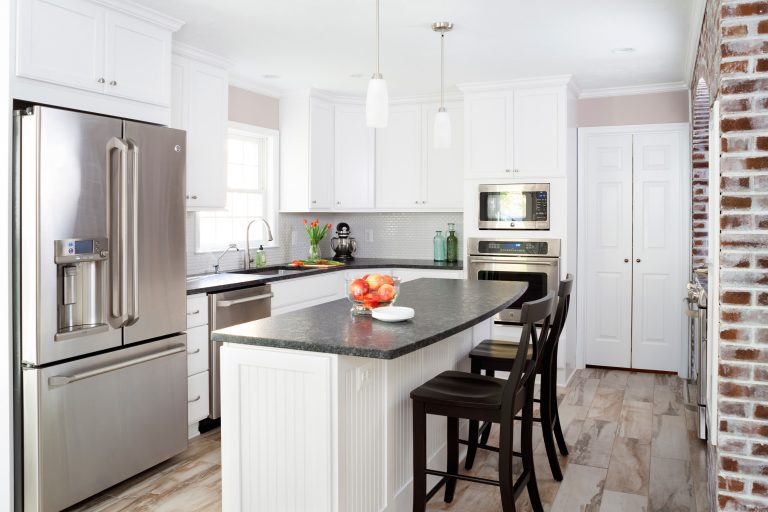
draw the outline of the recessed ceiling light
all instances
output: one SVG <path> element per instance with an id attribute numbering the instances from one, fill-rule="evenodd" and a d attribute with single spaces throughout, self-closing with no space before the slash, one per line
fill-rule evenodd
<path id="1" fill-rule="evenodd" d="M 271 74 L 265 74 L 261 76 L 266 79 L 276 79 L 280 78 L 279 75 Z"/>
<path id="2" fill-rule="evenodd" d="M 637 50 L 636 49 L 631 47 L 624 47 L 620 48 L 614 48 L 610 51 L 615 54 L 629 54 L 633 53 Z"/>

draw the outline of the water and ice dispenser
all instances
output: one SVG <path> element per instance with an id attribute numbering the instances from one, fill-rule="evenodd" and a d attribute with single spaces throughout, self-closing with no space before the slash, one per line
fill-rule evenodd
<path id="1" fill-rule="evenodd" d="M 91 333 L 95 330 L 107 330 L 106 292 L 107 280 L 108 242 L 106 238 L 76 239 L 55 240 L 55 262 L 57 266 L 58 326 L 56 341 Z"/>

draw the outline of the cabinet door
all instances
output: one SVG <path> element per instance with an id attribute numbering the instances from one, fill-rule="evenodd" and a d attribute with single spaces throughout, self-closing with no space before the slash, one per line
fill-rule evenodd
<path id="1" fill-rule="evenodd" d="M 440 105 L 427 105 L 423 107 L 425 160 L 424 169 L 423 201 L 426 208 L 442 208 L 463 211 L 464 116 L 463 104 L 459 102 L 450 102 L 445 105 L 451 119 L 451 147 L 446 149 L 436 149 L 434 145 L 434 119 Z"/>
<path id="2" fill-rule="evenodd" d="M 423 202 L 421 190 L 422 166 L 421 107 L 417 105 L 403 105 L 390 107 L 388 127 L 376 129 L 376 208 L 420 208 Z"/>
<path id="3" fill-rule="evenodd" d="M 633 226 L 632 230 L 633 246 L 632 262 L 633 274 L 632 368 L 649 369 L 660 371 L 677 371 L 680 365 L 681 335 L 683 331 L 681 308 L 678 290 L 684 290 L 683 259 L 681 255 L 686 254 L 685 231 L 679 209 L 681 198 L 681 180 L 688 175 L 683 162 L 683 150 L 687 141 L 687 131 L 637 134 L 633 136 L 634 196 Z"/>
<path id="4" fill-rule="evenodd" d="M 163 106 L 170 106 L 171 70 L 171 36 L 170 32 L 132 17 L 115 12 L 108 11 L 106 15 L 105 33 L 106 51 L 105 65 L 106 93 L 113 95 Z"/>
<path id="5" fill-rule="evenodd" d="M 333 108 L 331 103 L 311 97 L 310 103 L 309 154 L 310 209 L 331 209 L 333 201 L 333 163 L 334 157 L 333 134 Z"/>
<path id="6" fill-rule="evenodd" d="M 512 112 L 513 127 L 512 132 L 512 167 L 514 177 L 547 177 L 564 175 L 563 157 L 562 152 L 565 128 L 563 92 L 558 89 L 526 89 L 515 91 Z"/>
<path id="7" fill-rule="evenodd" d="M 628 134 L 611 135 L 589 134 L 582 145 L 586 150 L 583 156 L 586 196 L 582 202 L 586 212 L 586 248 L 584 253 L 589 255 L 586 262 L 586 275 L 582 282 L 586 284 L 588 301 L 586 305 L 586 363 L 593 365 L 629 368 L 631 364 L 632 290 L 632 136 Z"/>
<path id="8" fill-rule="evenodd" d="M 104 41 L 104 10 L 93 3 L 81 0 L 20 0 L 18 4 L 18 19 L 16 75 L 97 92 L 103 91 Z"/>
<path id="9" fill-rule="evenodd" d="M 187 110 L 187 209 L 203 209 L 222 208 L 226 206 L 226 148 L 228 105 L 228 85 L 227 74 L 225 70 L 190 60 L 186 60 L 189 72 L 189 90 Z"/>
<path id="10" fill-rule="evenodd" d="M 366 127 L 364 105 L 336 105 L 334 126 L 335 140 L 334 165 L 334 208 L 343 210 L 373 207 L 374 199 L 373 189 L 374 181 L 374 129 Z"/>
<path id="11" fill-rule="evenodd" d="M 465 98 L 466 147 L 466 159 L 465 172 L 467 178 L 496 177 L 509 177 L 511 173 L 507 155 L 508 123 L 507 114 L 508 94 L 500 94 L 475 96 Z"/>
<path id="12" fill-rule="evenodd" d="M 189 89 L 189 66 L 182 63 L 185 59 L 174 57 L 172 62 L 171 71 L 171 127 L 179 129 L 187 130 L 187 112 Z"/>

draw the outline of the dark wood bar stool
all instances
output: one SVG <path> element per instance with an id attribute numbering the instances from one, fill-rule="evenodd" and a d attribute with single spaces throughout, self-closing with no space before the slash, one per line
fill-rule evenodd
<path id="1" fill-rule="evenodd" d="M 528 357 L 541 359 L 537 372 L 541 375 L 541 387 L 538 399 L 533 399 L 540 404 L 540 416 L 532 420 L 541 423 L 543 438 L 551 471 L 554 479 L 560 481 L 563 477 L 555 447 L 555 439 L 562 455 L 569 455 L 559 420 L 556 389 L 557 365 L 557 353 L 559 341 L 568 313 L 573 282 L 573 276 L 569 274 L 559 283 L 557 311 L 550 327 L 548 337 L 552 339 L 543 347 L 531 346 L 527 348 Z M 516 359 L 519 349 L 518 342 L 494 340 L 484 340 L 470 352 L 471 372 L 478 375 L 485 370 L 485 375 L 493 377 L 496 371 L 510 371 Z M 479 429 L 479 422 L 472 420 L 470 425 L 467 456 L 465 462 L 465 469 L 472 468 L 477 449 L 487 444 L 493 423 L 487 422 Z M 478 433 L 481 437 L 478 444 Z"/>
<path id="2" fill-rule="evenodd" d="M 543 512 L 536 482 L 533 458 L 532 437 L 534 385 L 538 362 L 536 358 L 516 357 L 507 380 L 465 372 L 451 371 L 444 372 L 412 391 L 410 395 L 413 403 L 413 512 L 425 511 L 427 501 L 445 484 L 444 502 L 451 503 L 458 479 L 500 487 L 503 512 L 515 511 L 515 499 L 526 486 L 534 511 Z M 499 453 L 499 481 L 459 474 L 459 441 L 458 434 L 460 418 L 499 423 L 501 427 L 499 447 L 483 447 Z M 549 293 L 545 298 L 522 304 L 521 321 L 524 325 L 520 340 L 523 355 L 529 346 L 547 338 L 554 295 Z M 427 468 L 426 428 L 427 414 L 447 416 L 447 469 L 442 471 Z M 514 416 L 522 410 L 521 453 L 512 451 Z M 512 468 L 513 456 L 522 457 L 523 469 L 518 481 L 513 480 Z M 427 493 L 427 474 L 443 478 Z M 542 323 L 541 334 L 537 333 L 534 323 Z"/>

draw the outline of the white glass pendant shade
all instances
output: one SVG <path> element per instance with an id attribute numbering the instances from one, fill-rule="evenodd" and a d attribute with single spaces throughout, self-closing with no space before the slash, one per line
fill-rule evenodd
<path id="1" fill-rule="evenodd" d="M 442 107 L 436 114 L 434 122 L 433 137 L 434 147 L 438 149 L 448 149 L 451 145 L 451 123 L 449 113 Z"/>
<path id="2" fill-rule="evenodd" d="M 389 106 L 387 85 L 385 80 L 380 75 L 374 77 L 369 81 L 366 98 L 366 123 L 368 127 L 379 128 L 386 127 L 388 123 L 388 114 Z"/>

